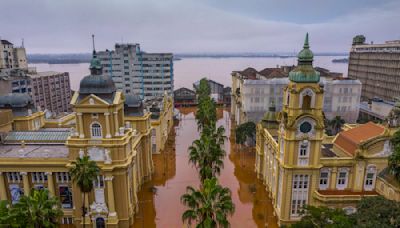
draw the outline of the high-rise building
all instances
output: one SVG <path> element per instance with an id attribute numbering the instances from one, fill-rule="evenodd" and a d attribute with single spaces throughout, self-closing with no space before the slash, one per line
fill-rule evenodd
<path id="1" fill-rule="evenodd" d="M 362 82 L 362 100 L 366 100 L 378 97 L 385 100 L 394 101 L 395 98 L 400 96 L 400 40 L 391 41 L 387 41 L 383 44 L 366 44 L 364 36 L 360 35 L 353 38 L 353 42 L 350 53 L 348 73 L 348 77 L 358 79 Z"/>
<path id="2" fill-rule="evenodd" d="M 6 40 L 1 40 L 0 38 L 0 69 L 9 68 L 26 68 L 28 67 L 27 62 L 26 52 L 24 47 L 23 46 L 19 47 L 14 47 L 14 45 L 10 42 Z"/>
<path id="3" fill-rule="evenodd" d="M 164 91 L 166 91 L 169 96 L 173 94 L 173 53 L 147 53 L 141 50 L 139 44 L 115 44 L 115 50 L 109 51 L 110 50 L 97 52 L 97 55 L 100 60 L 103 67 L 103 72 L 105 75 L 112 76 L 114 82 L 117 88 L 125 93 L 125 94 L 140 95 L 142 99 L 150 99 L 164 96 Z"/>
<path id="4" fill-rule="evenodd" d="M 70 104 L 71 97 L 71 93 L 69 73 L 67 72 L 62 73 L 58 72 L 49 71 L 47 72 L 39 72 L 35 74 L 30 74 L 30 83 L 32 90 L 31 95 L 35 105 L 43 110 L 48 110 L 55 114 L 58 114 L 71 111 Z"/>

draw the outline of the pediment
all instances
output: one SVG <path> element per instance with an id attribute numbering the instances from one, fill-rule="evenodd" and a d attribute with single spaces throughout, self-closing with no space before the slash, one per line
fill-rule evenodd
<path id="1" fill-rule="evenodd" d="M 108 102 L 93 94 L 91 94 L 78 102 L 79 105 L 111 105 Z"/>

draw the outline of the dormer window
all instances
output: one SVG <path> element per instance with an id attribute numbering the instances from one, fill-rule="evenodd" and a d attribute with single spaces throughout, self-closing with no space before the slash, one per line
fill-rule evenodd
<path id="1" fill-rule="evenodd" d="M 92 138 L 102 138 L 102 128 L 100 124 L 96 122 L 94 123 L 92 123 L 91 126 L 91 134 Z"/>

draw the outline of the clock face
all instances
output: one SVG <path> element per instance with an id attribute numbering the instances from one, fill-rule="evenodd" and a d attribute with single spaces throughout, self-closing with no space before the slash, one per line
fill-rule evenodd
<path id="1" fill-rule="evenodd" d="M 303 133 L 307 133 L 311 131 L 312 127 L 312 125 L 308 122 L 303 122 L 300 126 L 300 131 Z"/>

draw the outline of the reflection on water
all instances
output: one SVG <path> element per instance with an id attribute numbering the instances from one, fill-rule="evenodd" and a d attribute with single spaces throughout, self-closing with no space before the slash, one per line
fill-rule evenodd
<path id="1" fill-rule="evenodd" d="M 160 227 L 164 228 L 177 227 L 182 227 L 181 216 L 185 208 L 180 202 L 180 196 L 185 193 L 186 186 L 191 185 L 196 187 L 200 184 L 197 172 L 193 166 L 188 163 L 188 148 L 192 142 L 199 135 L 194 117 L 194 109 L 190 108 L 184 108 L 180 110 L 182 114 L 182 119 L 171 132 L 165 151 L 158 155 L 153 155 L 153 159 L 155 164 L 155 172 L 152 180 L 144 184 L 139 194 L 140 209 L 135 218 L 135 223 L 133 227 L 138 228 Z M 230 219 L 231 227 L 278 227 L 273 212 L 272 206 L 268 194 L 265 190 L 260 181 L 257 180 L 254 170 L 255 158 L 255 149 L 240 149 L 234 143 L 234 139 L 230 137 L 231 131 L 230 126 L 229 111 L 220 108 L 217 113 L 219 119 L 218 124 L 225 127 L 228 139 L 224 146 L 227 153 L 224 163 L 224 167 L 219 178 L 221 184 L 226 187 L 230 188 L 232 192 L 232 198 L 236 207 L 235 213 Z"/>

